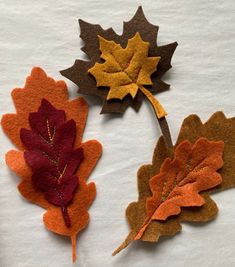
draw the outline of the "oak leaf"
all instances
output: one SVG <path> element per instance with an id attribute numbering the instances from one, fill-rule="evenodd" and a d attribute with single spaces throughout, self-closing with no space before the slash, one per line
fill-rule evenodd
<path id="1" fill-rule="evenodd" d="M 88 107 L 86 101 L 82 98 L 78 98 L 71 101 L 68 100 L 68 92 L 66 84 L 62 81 L 56 81 L 46 75 L 42 69 L 35 67 L 26 81 L 24 88 L 17 88 L 12 91 L 12 96 L 16 109 L 16 114 L 7 114 L 2 117 L 1 124 L 3 129 L 6 134 L 19 150 L 10 150 L 6 155 L 6 161 L 11 170 L 17 174 L 21 179 L 18 189 L 23 196 L 30 201 L 46 209 L 47 210 L 43 217 L 44 223 L 47 229 L 61 235 L 69 236 L 71 238 L 73 250 L 73 262 L 76 258 L 76 237 L 79 232 L 88 225 L 89 215 L 87 210 L 95 198 L 96 191 L 94 182 L 87 183 L 86 181 L 101 155 L 102 148 L 99 142 L 95 140 L 91 140 L 81 144 L 81 141 L 87 117 Z M 45 191 L 40 190 L 34 185 L 32 177 L 34 168 L 32 168 L 27 164 L 24 156 L 26 139 L 22 142 L 20 134 L 22 128 L 30 129 L 30 125 L 29 114 L 37 111 L 41 103 L 43 98 L 52 104 L 60 114 L 64 113 L 67 121 L 70 121 L 69 129 L 73 128 L 73 136 L 69 135 L 71 141 L 73 138 L 73 147 L 75 151 L 83 151 L 83 159 L 80 163 L 76 162 L 78 167 L 74 173 L 77 178 L 77 182 L 78 186 L 74 192 L 72 200 L 68 203 L 67 208 L 70 220 L 70 227 L 67 227 L 61 212 L 61 208 L 48 201 L 48 197 L 45 197 Z M 40 134 L 45 135 L 45 126 L 36 129 L 43 132 Z M 31 145 L 28 142 L 27 149 Z M 74 137 L 74 130 L 76 130 L 76 134 Z M 61 114 L 59 119 L 61 123 Z M 33 129 L 35 125 L 31 125 Z M 59 142 L 59 146 L 63 143 Z M 53 114 L 58 118 L 58 115 Z"/>
<path id="2" fill-rule="evenodd" d="M 211 141 L 224 141 L 224 150 L 223 157 L 224 165 L 218 172 L 222 177 L 222 183 L 215 187 L 202 192 L 200 195 L 205 199 L 205 204 L 199 207 L 182 207 L 180 214 L 170 217 L 166 220 L 155 220 L 150 223 L 140 239 L 142 241 L 157 242 L 161 236 L 170 235 L 174 235 L 180 231 L 181 231 L 181 222 L 185 221 L 192 222 L 206 222 L 212 220 L 217 215 L 218 209 L 214 201 L 210 198 L 209 193 L 212 192 L 222 191 L 235 186 L 235 117 L 227 119 L 222 112 L 215 112 L 212 116 L 206 123 L 202 123 L 199 117 L 195 115 L 191 115 L 184 120 L 175 147 L 186 140 L 187 140 L 193 144 L 196 143 L 199 138 L 204 137 Z M 174 150 L 167 148 L 167 147 L 162 136 L 158 142 L 154 151 L 152 164 L 144 165 L 138 170 L 138 188 L 139 194 L 138 201 L 130 203 L 126 210 L 126 214 L 131 230 L 124 242 L 117 248 L 113 254 L 114 255 L 118 253 L 132 242 L 139 232 L 147 216 L 146 203 L 147 199 L 152 198 L 152 193 L 150 188 L 149 181 L 160 172 L 160 168 L 164 161 L 169 157 L 173 157 Z"/>
<path id="3" fill-rule="evenodd" d="M 144 223 L 135 238 L 136 241 L 141 238 L 146 229 L 153 220 L 164 220 L 173 215 L 178 215 L 181 211 L 181 207 L 202 206 L 205 202 L 203 198 L 199 194 L 199 192 L 213 188 L 221 183 L 222 181 L 221 175 L 216 172 L 223 166 L 222 154 L 223 155 L 224 142 L 219 141 L 209 141 L 204 138 L 200 138 L 193 146 L 188 140 L 184 141 L 177 146 L 174 153 L 174 159 L 168 158 L 161 165 L 159 174 L 155 175 L 150 179 L 149 184 L 152 193 L 152 197 L 148 198 L 146 202 L 146 208 L 147 216 Z"/>
<path id="4" fill-rule="evenodd" d="M 61 208 L 62 214 L 67 227 L 71 227 L 71 221 L 67 209 L 68 204 L 72 201 L 75 192 L 78 186 L 78 178 L 75 174 L 84 157 L 83 150 L 80 146 L 78 149 L 73 149 L 73 146 L 76 135 L 76 124 L 74 120 L 65 121 L 65 115 L 64 111 L 55 109 L 47 100 L 43 99 L 38 111 L 29 114 L 29 122 L 32 130 L 22 128 L 20 134 L 22 142 L 27 150 L 24 153 L 25 162 L 31 167 L 33 173 L 32 178 L 32 182 L 35 187 L 43 192 L 47 201 Z"/>
<path id="5" fill-rule="evenodd" d="M 108 87 L 97 86 L 94 78 L 88 72 L 89 69 L 94 66 L 95 63 L 102 63 L 102 59 L 100 58 L 99 41 L 99 36 L 107 40 L 114 42 L 122 47 L 126 47 L 129 39 L 133 38 L 138 32 L 142 40 L 149 43 L 148 57 L 160 57 L 157 70 L 151 76 L 152 84 L 146 89 L 147 93 L 157 93 L 169 89 L 169 85 L 162 81 L 163 76 L 171 67 L 171 58 L 177 46 L 176 42 L 166 45 L 158 46 L 156 42 L 159 27 L 149 23 L 145 16 L 141 7 L 139 7 L 133 18 L 129 22 L 124 22 L 123 29 L 123 33 L 120 35 L 116 34 L 112 28 L 105 30 L 99 25 L 91 24 L 79 19 L 79 21 L 81 32 L 80 36 L 84 42 L 85 46 L 81 49 L 89 56 L 89 61 L 76 60 L 73 66 L 65 70 L 61 71 L 61 74 L 79 86 L 78 92 L 84 94 L 95 95 L 102 99 L 103 105 L 101 113 L 108 113 L 112 112 L 119 113 L 124 113 L 128 106 L 132 106 L 137 112 L 139 109 L 143 98 L 143 94 L 139 89 L 134 98 L 129 94 L 121 100 L 119 99 L 111 99 L 107 100 L 107 96 L 109 93 Z M 133 86 L 133 96 L 136 91 Z"/>

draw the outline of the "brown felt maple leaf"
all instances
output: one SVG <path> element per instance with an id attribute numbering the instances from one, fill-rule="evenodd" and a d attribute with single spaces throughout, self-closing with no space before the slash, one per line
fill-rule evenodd
<path id="1" fill-rule="evenodd" d="M 126 214 L 131 230 L 125 241 L 121 245 L 113 254 L 114 255 L 118 253 L 130 244 L 133 240 L 138 239 L 151 242 L 157 242 L 160 236 L 167 235 L 174 235 L 181 230 L 180 222 L 184 221 L 205 222 L 213 219 L 216 215 L 218 210 L 216 205 L 209 195 L 210 192 L 221 191 L 235 186 L 235 118 L 227 119 L 222 112 L 216 112 L 204 125 L 196 115 L 192 115 L 185 119 L 182 126 L 174 149 L 168 149 L 162 137 L 158 141 L 156 148 L 154 152 L 152 164 L 142 166 L 138 172 L 138 184 L 139 196 L 138 201 L 130 204 L 126 210 Z M 161 173 L 165 170 L 162 168 L 174 163 L 174 160 L 166 159 L 173 156 L 184 142 L 196 145 L 198 141 L 204 137 L 210 140 L 206 142 L 217 144 L 217 148 L 222 146 L 221 140 L 224 144 L 224 150 L 223 157 L 224 165 L 218 172 L 222 178 L 222 183 L 213 188 L 209 187 L 201 192 L 200 196 L 204 198 L 205 204 L 198 207 L 184 207 L 180 202 L 181 212 L 177 215 L 179 209 L 175 212 L 164 208 L 166 201 L 171 194 L 168 195 L 168 190 L 164 196 L 162 206 L 163 210 L 158 215 L 156 220 L 151 220 L 144 231 L 140 232 L 146 222 L 146 218 L 151 214 L 150 210 L 158 210 L 156 203 L 153 188 L 160 188 L 163 177 Z M 185 167 L 184 171 L 188 172 L 195 162 L 190 160 L 181 165 Z M 219 161 L 212 160 L 213 174 L 217 176 L 214 171 L 219 168 L 219 164 L 213 165 Z M 201 147 L 202 153 L 209 152 L 208 147 Z M 153 186 L 152 181 L 158 181 L 160 184 Z M 197 154 L 200 158 L 201 153 Z M 213 155 L 220 155 L 216 153 Z M 174 216 L 167 217 L 174 214 Z M 148 204 L 154 204 L 154 206 Z"/>
<path id="2" fill-rule="evenodd" d="M 151 57 L 161 57 L 157 67 L 157 69 L 152 75 L 152 69 L 147 72 L 151 75 L 151 84 L 148 80 L 148 86 L 145 92 L 145 95 L 149 95 L 150 98 L 152 94 L 163 91 L 169 88 L 169 85 L 162 81 L 162 77 L 171 67 L 171 58 L 177 45 L 177 42 L 162 46 L 157 46 L 156 39 L 157 41 L 158 26 L 155 26 L 148 22 L 140 6 L 133 18 L 128 22 L 124 22 L 123 31 L 122 35 L 117 35 L 112 28 L 106 30 L 102 29 L 100 25 L 95 25 L 79 20 L 81 31 L 80 37 L 81 37 L 85 44 L 82 49 L 88 56 L 90 60 L 89 61 L 77 60 L 71 68 L 61 71 L 61 74 L 72 81 L 79 86 L 79 93 L 99 96 L 103 101 L 103 105 L 101 113 L 111 113 L 109 112 L 123 113 L 128 106 L 133 106 L 137 112 L 142 102 L 143 96 L 143 90 L 137 90 L 137 87 L 133 85 L 128 94 L 124 93 L 118 98 L 113 99 L 110 95 L 113 91 L 110 92 L 106 84 L 101 86 L 97 86 L 96 81 L 92 75 L 88 73 L 88 70 L 92 68 L 97 62 L 102 64 L 102 59 L 100 58 L 99 41 L 99 36 L 109 41 L 112 41 L 119 45 L 123 48 L 127 46 L 128 40 L 134 37 L 138 33 L 143 41 L 149 43 L 148 56 Z"/>
<path id="3" fill-rule="evenodd" d="M 47 229 L 61 235 L 69 236 L 71 238 L 73 250 L 73 262 L 76 258 L 76 238 L 78 233 L 87 226 L 89 219 L 89 215 L 87 211 L 94 199 L 96 194 L 95 184 L 93 182 L 87 183 L 86 181 L 101 155 L 102 148 L 99 142 L 95 140 L 91 140 L 83 143 L 81 141 L 86 121 L 88 110 L 88 106 L 86 102 L 83 98 L 78 98 L 71 101 L 68 100 L 68 92 L 66 84 L 62 81 L 56 81 L 48 77 L 42 69 L 34 67 L 26 82 L 25 87 L 21 89 L 13 89 L 12 96 L 16 109 L 16 114 L 5 114 L 2 118 L 1 124 L 4 131 L 18 149 L 9 151 L 6 155 L 6 161 L 8 165 L 21 179 L 18 188 L 23 197 L 47 210 L 43 217 L 44 223 Z"/>

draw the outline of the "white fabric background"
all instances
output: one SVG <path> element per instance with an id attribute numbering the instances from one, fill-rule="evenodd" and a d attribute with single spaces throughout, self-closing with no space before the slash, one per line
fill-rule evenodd
<path id="1" fill-rule="evenodd" d="M 82 43 L 79 38 L 77 18 L 81 18 L 87 21 L 100 24 L 105 28 L 112 26 L 120 34 L 122 30 L 122 22 L 131 19 L 139 4 L 143 6 L 146 16 L 152 23 L 160 26 L 159 43 L 164 44 L 177 40 L 179 45 L 173 58 L 173 68 L 165 77 L 165 81 L 171 83 L 171 90 L 157 96 L 168 112 L 168 119 L 174 141 L 176 139 L 182 120 L 191 113 L 197 113 L 205 122 L 216 110 L 223 110 L 228 117 L 235 116 L 235 70 L 235 36 L 234 32 L 235 16 L 234 0 L 215 1 L 217 0 L 147 0 L 137 1 L 131 0 L 117 1 L 100 0 L 34 1 L 0 0 L 0 114 L 14 111 L 10 93 L 13 88 L 22 87 L 33 66 L 41 66 L 48 74 L 56 79 L 64 79 L 58 71 L 71 66 L 76 58 L 85 58 L 80 50 Z M 110 267 L 185 266 L 200 267 L 221 266 L 226 267 L 235 266 L 235 189 L 212 195 L 220 209 L 217 219 L 203 226 L 183 223 L 183 232 L 172 238 L 165 238 L 157 244 L 149 244 L 137 242 L 115 257 L 111 257 L 111 252 L 123 241 L 129 231 L 125 216 L 125 209 L 128 203 L 137 199 L 136 172 L 143 163 L 150 163 L 155 144 L 161 133 L 153 112 L 146 100 L 137 115 L 130 107 L 123 118 L 99 115 L 100 109 L 99 101 L 94 98 L 86 98 L 91 105 L 85 133 L 84 140 L 97 138 L 103 145 L 103 155 L 90 179 L 97 183 L 97 197 L 90 210 L 91 220 L 89 226 L 78 236 L 78 260 L 75 266 L 86 267 Z M 1 131 L 0 147 L 1 159 L 0 196 L 0 267 L 60 267 L 71 266 L 71 248 L 69 239 L 55 235 L 45 229 L 42 222 L 43 209 L 24 200 L 17 191 L 18 178 L 9 171 L 4 162 L 4 154 L 14 147 Z M 76 97 L 76 86 L 66 80 L 72 97 Z"/>

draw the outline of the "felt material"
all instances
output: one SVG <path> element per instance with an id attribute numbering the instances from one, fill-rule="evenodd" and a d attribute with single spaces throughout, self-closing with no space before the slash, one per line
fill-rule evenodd
<path id="1" fill-rule="evenodd" d="M 101 52 L 100 58 L 101 58 L 106 62 L 102 63 L 96 63 L 91 69 L 87 70 L 96 78 L 97 86 L 106 86 L 111 87 L 107 96 L 108 100 L 113 98 L 122 99 L 129 93 L 134 99 L 138 90 L 138 85 L 151 85 L 152 83 L 150 76 L 157 69 L 157 65 L 160 61 L 160 57 L 148 57 L 149 43 L 143 41 L 139 33 L 136 33 L 134 37 L 128 40 L 127 46 L 124 48 L 119 44 L 118 44 L 113 41 L 109 41 L 99 35 L 99 48 Z"/>
<path id="2" fill-rule="evenodd" d="M 99 25 L 92 24 L 79 20 L 81 31 L 80 36 L 84 42 L 85 46 L 81 49 L 89 56 L 90 61 L 76 60 L 73 66 L 65 70 L 61 71 L 61 74 L 72 81 L 79 86 L 79 93 L 98 96 L 103 101 L 103 105 L 101 113 L 108 113 L 112 112 L 119 113 L 124 113 L 128 106 L 132 106 L 137 111 L 138 111 L 142 102 L 143 96 L 139 91 L 134 99 L 129 95 L 124 98 L 123 101 L 116 99 L 107 100 L 108 90 L 104 87 L 97 87 L 95 79 L 87 71 L 97 62 L 102 62 L 100 58 L 99 43 L 98 36 L 100 36 L 121 45 L 121 47 L 126 47 L 128 40 L 132 38 L 138 32 L 143 40 L 149 43 L 149 57 L 161 57 L 157 70 L 151 77 L 153 83 L 148 88 L 151 93 L 160 92 L 169 89 L 169 85 L 165 83 L 161 80 L 166 71 L 168 71 L 171 67 L 171 58 L 177 46 L 177 42 L 162 46 L 157 46 L 156 42 L 158 31 L 158 26 L 155 26 L 148 22 L 140 6 L 133 18 L 129 22 L 124 22 L 122 35 L 116 34 L 112 28 L 105 30 Z"/>
<path id="3" fill-rule="evenodd" d="M 20 133 L 22 142 L 27 150 L 24 154 L 25 161 L 31 168 L 33 172 L 32 179 L 33 185 L 44 193 L 45 197 L 50 203 L 60 207 L 61 209 L 64 221 L 67 227 L 71 227 L 71 221 L 67 209 L 68 204 L 72 201 L 74 193 L 78 186 L 78 179 L 75 174 L 84 156 L 82 147 L 75 150 L 74 151 L 73 146 L 76 136 L 76 124 L 74 120 L 65 121 L 65 115 L 64 111 L 55 109 L 47 100 L 43 99 L 38 111 L 34 113 L 29 113 L 29 122 L 32 130 L 22 128 Z"/>
<path id="4" fill-rule="evenodd" d="M 12 91 L 12 96 L 14 104 L 16 108 L 16 114 L 7 114 L 3 115 L 1 122 L 4 131 L 15 145 L 18 148 L 22 150 L 24 147 L 20 139 L 20 130 L 22 127 L 29 128 L 28 113 L 35 112 L 40 105 L 42 98 L 46 99 L 54 106 L 58 109 L 65 110 L 67 121 L 73 118 L 77 118 L 78 123 L 76 123 L 76 135 L 75 146 L 79 146 L 81 142 L 82 137 L 87 117 L 88 110 L 88 106 L 84 98 L 80 97 L 75 99 L 71 101 L 68 100 L 68 92 L 67 87 L 64 81 L 56 81 L 46 75 L 46 73 L 40 68 L 36 67 L 33 68 L 30 76 L 26 80 L 24 88 L 17 88 Z M 27 103 L 25 99 L 29 99 Z"/>
<path id="5" fill-rule="evenodd" d="M 73 248 L 73 262 L 76 258 L 76 236 L 87 224 L 89 220 L 89 216 L 87 210 L 91 204 L 95 197 L 96 192 L 94 183 L 86 183 L 87 178 L 95 166 L 101 154 L 102 150 L 101 144 L 94 139 L 81 144 L 81 140 L 86 121 L 88 109 L 87 102 L 82 98 L 78 98 L 69 102 L 67 87 L 65 83 L 61 81 L 56 82 L 51 78 L 47 77 L 46 73 L 40 68 L 32 68 L 31 76 L 27 78 L 26 84 L 23 89 L 16 89 L 12 91 L 12 96 L 16 109 L 16 114 L 7 114 L 2 117 L 2 125 L 3 129 L 13 143 L 17 146 L 20 151 L 11 150 L 6 155 L 6 164 L 21 178 L 21 182 L 18 186 L 19 191 L 25 198 L 47 210 L 43 217 L 44 223 L 47 229 L 61 235 L 70 236 Z M 45 198 L 44 193 L 33 185 L 32 178 L 32 170 L 25 161 L 24 154 L 25 149 L 20 137 L 20 128 L 30 129 L 28 117 L 30 113 L 37 111 L 43 98 L 50 102 L 56 109 L 64 110 L 66 120 L 74 120 L 76 123 L 76 137 L 74 143 L 74 150 L 79 148 L 83 150 L 84 158 L 81 163 L 75 174 L 78 178 L 78 182 L 79 186 L 74 195 L 73 200 L 67 207 L 71 222 L 71 227 L 67 227 L 64 222 L 60 208 L 52 204 Z M 45 134 L 44 129 L 37 128 L 42 134 Z M 31 122 L 34 126 L 35 121 Z"/>
<path id="6" fill-rule="evenodd" d="M 221 175 L 216 172 L 223 166 L 223 162 L 222 157 L 223 153 L 224 143 L 220 141 L 219 142 L 209 141 L 204 138 L 199 138 L 193 146 L 190 142 L 186 140 L 179 144 L 175 150 L 174 159 L 168 158 L 161 165 L 159 174 L 152 177 L 149 182 L 150 190 L 151 188 L 152 197 L 148 198 L 146 202 L 146 208 L 147 216 L 138 234 L 136 235 L 135 240 L 140 239 L 149 225 L 154 220 L 165 220 L 174 215 L 178 215 L 181 211 L 181 207 L 202 206 L 205 202 L 203 198 L 199 195 L 199 192 L 212 188 L 220 184 L 222 181 Z"/>
<path id="7" fill-rule="evenodd" d="M 172 142 L 170 130 L 167 122 L 166 117 L 162 117 L 164 118 L 157 118 L 163 135 L 164 140 L 168 148 L 171 149 L 173 147 L 173 143 Z"/>
<path id="8" fill-rule="evenodd" d="M 174 216 L 163 222 L 161 221 L 153 221 L 146 230 L 141 238 L 142 241 L 157 242 L 160 236 L 167 235 L 174 235 L 181 230 L 180 222 L 184 221 L 205 222 L 213 219 L 216 215 L 218 211 L 217 206 L 207 193 L 209 193 L 224 190 L 235 186 L 235 117 L 228 119 L 225 116 L 222 112 L 215 112 L 212 116 L 206 123 L 202 123 L 198 116 L 194 115 L 191 115 L 184 120 L 175 146 L 179 145 L 182 141 L 187 140 L 194 144 L 199 138 L 204 137 L 212 141 L 224 141 L 224 151 L 223 156 L 224 166 L 218 171 L 222 178 L 222 183 L 215 188 L 207 190 L 200 195 L 205 199 L 205 203 L 202 207 L 182 208 L 181 212 L 178 216 Z M 124 242 L 114 251 L 113 255 L 118 253 L 132 242 L 143 224 L 146 217 L 146 199 L 152 196 L 149 184 L 149 180 L 154 176 L 160 172 L 160 167 L 166 158 L 173 156 L 173 149 L 166 148 L 166 145 L 162 136 L 158 142 L 154 152 L 152 164 L 142 166 L 138 172 L 138 186 L 139 196 L 138 201 L 130 204 L 129 205 L 126 210 L 126 214 L 131 230 Z"/>
<path id="9" fill-rule="evenodd" d="M 157 116 L 159 118 L 166 116 L 166 112 L 161 105 L 143 85 L 152 85 L 151 74 L 156 71 L 157 65 L 160 61 L 160 57 L 148 57 L 149 43 L 142 40 L 140 34 L 136 33 L 134 37 L 128 40 L 126 48 L 123 48 L 118 44 L 113 41 L 109 41 L 99 36 L 101 56 L 100 57 L 106 62 L 102 63 L 97 63 L 87 71 L 94 76 L 97 82 L 97 86 L 103 86 L 110 87 L 107 97 L 107 100 L 114 99 L 118 99 L 122 100 L 129 94 L 134 99 L 139 89 L 147 98 L 153 106 Z"/>

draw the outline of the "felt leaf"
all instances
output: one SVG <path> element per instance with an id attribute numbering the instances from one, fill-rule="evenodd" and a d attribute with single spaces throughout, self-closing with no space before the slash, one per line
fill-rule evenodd
<path id="1" fill-rule="evenodd" d="M 24 154 L 25 161 L 31 168 L 33 172 L 32 178 L 32 182 L 35 187 L 43 192 L 47 201 L 61 208 L 64 221 L 67 227 L 71 227 L 71 221 L 67 209 L 67 205 L 71 202 L 76 189 L 78 185 L 78 179 L 75 174 L 83 158 L 83 149 L 79 148 L 75 150 L 73 146 L 76 135 L 76 125 L 75 120 L 65 121 L 65 115 L 64 111 L 55 109 L 47 100 L 43 99 L 38 111 L 34 113 L 29 113 L 29 122 L 32 130 L 22 128 L 20 133 L 22 142 L 27 149 Z"/>
<path id="2" fill-rule="evenodd" d="M 102 147 L 98 141 L 92 140 L 81 144 L 81 140 L 85 125 L 87 116 L 88 108 L 87 104 L 83 98 L 78 98 L 71 101 L 68 100 L 68 92 L 66 84 L 61 81 L 57 82 L 47 76 L 42 69 L 35 67 L 28 78 L 23 89 L 13 89 L 12 96 L 16 109 L 16 114 L 7 114 L 2 117 L 1 125 L 4 131 L 19 150 L 11 150 L 6 155 L 6 160 L 7 164 L 21 179 L 18 189 L 25 198 L 47 210 L 43 217 L 44 223 L 47 229 L 61 235 L 65 235 L 71 238 L 73 250 L 73 261 L 76 261 L 76 236 L 88 224 L 89 218 L 87 210 L 95 198 L 96 192 L 94 183 L 86 183 L 87 178 L 95 166 L 101 154 Z M 52 192 L 52 187 L 63 192 L 63 203 L 70 218 L 66 218 L 66 211 L 61 208 L 62 204 L 55 192 Z M 58 175 L 57 171 L 62 172 L 62 175 L 57 181 Z M 54 159 L 59 159 L 56 168 Z"/>
<path id="3" fill-rule="evenodd" d="M 127 48 L 123 48 L 118 44 L 113 41 L 109 41 L 100 36 L 99 37 L 101 55 L 100 57 L 105 60 L 105 63 L 97 63 L 88 71 L 96 78 L 97 86 L 106 86 L 111 87 L 107 96 L 107 100 L 116 98 L 122 100 L 129 93 L 134 99 L 137 93 L 139 85 L 151 85 L 152 83 L 150 76 L 157 69 L 157 65 L 161 57 L 148 57 L 148 53 L 149 43 L 142 40 L 140 34 L 136 33 L 134 37 L 128 40 Z"/>
<path id="4" fill-rule="evenodd" d="M 138 234 L 136 235 L 135 240 L 140 239 L 149 225 L 154 220 L 164 220 L 173 215 L 178 215 L 181 211 L 181 207 L 202 206 L 205 202 L 203 198 L 198 193 L 202 191 L 213 188 L 222 182 L 222 178 L 216 171 L 223 166 L 223 162 L 222 158 L 224 143 L 220 141 L 209 141 L 205 138 L 201 138 L 193 145 L 187 140 L 182 142 L 175 148 L 174 159 L 168 158 L 161 165 L 159 174 L 155 175 L 150 179 L 149 184 L 152 195 L 146 202 L 146 208 L 147 216 Z"/>
<path id="5" fill-rule="evenodd" d="M 91 24 L 81 20 L 79 20 L 81 31 L 80 37 L 81 37 L 85 44 L 82 50 L 89 56 L 89 61 L 77 60 L 71 68 L 61 71 L 61 74 L 79 86 L 79 93 L 98 96 L 103 101 L 103 105 L 101 113 L 108 113 L 112 112 L 119 113 L 124 113 L 128 106 L 132 106 L 137 111 L 139 110 L 143 97 L 143 93 L 133 84 L 131 89 L 129 85 L 129 94 L 122 99 L 110 99 L 110 94 L 107 100 L 109 89 L 105 86 L 97 86 L 95 79 L 87 71 L 97 63 L 102 63 L 102 59 L 100 58 L 99 41 L 99 36 L 109 41 L 112 41 L 119 45 L 123 48 L 127 46 L 128 40 L 133 38 L 138 33 L 143 41 L 149 43 L 148 57 L 152 58 L 160 57 L 157 69 L 151 76 L 151 82 L 148 80 L 147 84 L 149 84 L 146 93 L 157 93 L 169 89 L 169 85 L 163 82 L 162 79 L 163 75 L 171 68 L 171 58 L 177 45 L 177 42 L 166 45 L 158 46 L 156 42 L 158 30 L 158 26 L 155 26 L 148 22 L 140 6 L 133 18 L 129 22 L 124 22 L 122 35 L 116 34 L 112 28 L 105 30 L 99 25 Z M 121 97 L 125 95 L 126 92 L 126 88 L 122 88 L 123 93 Z"/>
<path id="6" fill-rule="evenodd" d="M 138 201 L 130 204 L 126 210 L 126 214 L 131 230 L 124 242 L 114 251 L 113 255 L 117 254 L 134 240 L 144 223 L 147 216 L 146 201 L 153 196 L 151 190 L 149 182 L 154 177 L 160 173 L 160 168 L 163 163 L 168 157 L 172 158 L 176 147 L 186 140 L 192 144 L 196 143 L 198 139 L 203 137 L 213 142 L 222 141 L 224 142 L 224 150 L 223 157 L 224 165 L 218 172 L 222 178 L 222 183 L 215 187 L 204 191 L 200 195 L 205 199 L 205 204 L 198 207 L 182 207 L 180 214 L 170 217 L 166 220 L 156 220 L 152 221 L 144 232 L 140 240 L 151 242 L 157 242 L 161 236 L 168 235 L 174 235 L 182 230 L 180 223 L 184 221 L 193 222 L 204 222 L 214 219 L 218 211 L 217 207 L 213 200 L 210 198 L 209 193 L 224 190 L 235 186 L 235 117 L 228 119 L 225 116 L 222 112 L 216 112 L 206 123 L 202 123 L 198 116 L 194 115 L 191 115 L 184 120 L 174 149 L 169 149 L 164 141 L 163 137 L 160 138 L 155 149 L 153 156 L 152 164 L 142 166 L 138 172 L 138 186 L 139 196 Z"/>
<path id="7" fill-rule="evenodd" d="M 127 48 L 123 48 L 118 44 L 113 41 L 109 41 L 99 36 L 101 56 L 100 57 L 106 62 L 102 63 L 96 63 L 91 69 L 87 70 L 96 78 L 97 86 L 105 86 L 110 87 L 107 97 L 107 100 L 114 99 L 118 99 L 123 100 L 129 93 L 134 99 L 136 96 L 139 89 L 150 101 L 153 99 L 153 106 L 157 116 L 159 118 L 165 117 L 166 113 L 160 104 L 143 85 L 152 85 L 151 74 L 156 71 L 157 65 L 160 60 L 160 57 L 148 57 L 149 43 L 142 40 L 140 34 L 136 33 L 134 37 L 128 40 Z"/>

